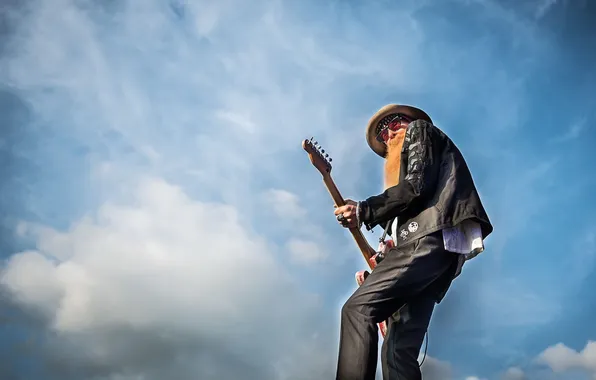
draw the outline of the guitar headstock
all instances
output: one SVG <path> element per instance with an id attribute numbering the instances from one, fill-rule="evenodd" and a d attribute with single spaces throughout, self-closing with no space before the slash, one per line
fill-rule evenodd
<path id="1" fill-rule="evenodd" d="M 302 144 L 303 149 L 308 153 L 311 162 L 317 169 L 322 175 L 326 175 L 330 173 L 332 168 L 331 162 L 332 160 L 322 147 L 315 141 L 313 141 L 313 137 L 311 137 L 310 140 L 304 140 Z"/>

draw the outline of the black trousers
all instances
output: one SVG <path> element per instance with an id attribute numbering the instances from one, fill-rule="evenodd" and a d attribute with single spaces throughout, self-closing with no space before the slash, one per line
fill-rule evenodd
<path id="1" fill-rule="evenodd" d="M 378 344 L 378 330 L 377 323 L 389 319 L 388 331 L 382 346 L 382 367 L 384 380 L 421 380 L 421 374 L 417 359 L 436 303 L 440 302 L 450 285 L 457 268 L 458 260 L 457 254 L 445 250 L 441 231 L 421 238 L 405 247 L 391 249 L 380 263 L 346 302 L 342 308 L 338 363 L 336 376 L 336 380 L 374 380 L 377 366 Z M 404 305 L 403 309 L 396 313 Z"/>

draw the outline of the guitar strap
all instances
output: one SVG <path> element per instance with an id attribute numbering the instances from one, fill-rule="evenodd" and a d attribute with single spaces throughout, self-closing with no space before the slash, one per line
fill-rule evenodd
<path id="1" fill-rule="evenodd" d="M 398 218 L 395 218 L 395 219 L 387 223 L 387 224 L 382 235 L 379 239 L 379 243 L 383 243 L 385 240 L 387 234 L 390 227 L 395 221 Z"/>
<path id="2" fill-rule="evenodd" d="M 385 253 L 393 246 L 393 242 L 389 242 L 391 243 L 386 245 L 385 240 L 389 230 L 393 223 L 396 223 L 396 218 L 391 221 L 387 223 L 383 233 L 381 237 L 379 239 L 379 244 L 376 255 L 373 258 L 377 265 L 378 264 L 384 259 L 384 257 Z"/>

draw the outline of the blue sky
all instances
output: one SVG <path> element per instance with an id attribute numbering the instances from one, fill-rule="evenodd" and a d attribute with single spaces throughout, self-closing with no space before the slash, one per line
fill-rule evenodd
<path id="1" fill-rule="evenodd" d="M 2 310 L 0 372 L 9 379 L 230 379 L 280 379 L 333 378 L 340 306 L 355 288 L 353 273 L 366 267 L 350 235 L 335 224 L 331 199 L 299 144 L 313 135 L 333 157 L 333 177 L 344 196 L 359 200 L 380 192 L 382 163 L 366 144 L 363 131 L 370 116 L 385 103 L 403 103 L 421 106 L 456 143 L 466 158 L 495 229 L 483 254 L 470 262 L 434 315 L 424 370 L 425 380 L 524 379 L 589 379 L 596 375 L 595 272 L 596 244 L 593 189 L 595 99 L 592 93 L 596 80 L 593 20 L 596 9 L 589 1 L 540 0 L 366 1 L 222 1 L 158 0 L 113 2 L 58 0 L 49 3 L 33 0 L 3 5 L 0 47 L 0 158 L 2 165 L 0 238 Z M 373 245 L 381 230 L 365 234 Z"/>

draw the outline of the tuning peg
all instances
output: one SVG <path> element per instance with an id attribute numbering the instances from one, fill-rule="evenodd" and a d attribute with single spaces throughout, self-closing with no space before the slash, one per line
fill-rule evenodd
<path id="1" fill-rule="evenodd" d="M 325 150 L 321 150 L 321 153 L 325 153 Z"/>
<path id="2" fill-rule="evenodd" d="M 332 158 L 328 158 L 330 159 L 327 161 L 332 162 Z"/>

